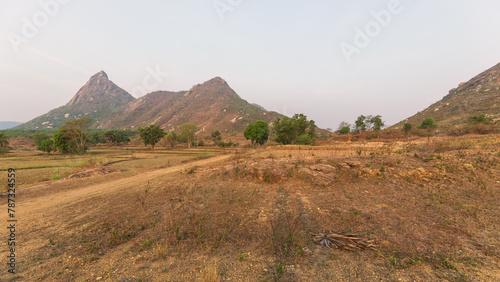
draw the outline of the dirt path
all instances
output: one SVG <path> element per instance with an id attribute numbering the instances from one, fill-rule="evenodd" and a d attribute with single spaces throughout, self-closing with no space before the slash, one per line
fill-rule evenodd
<path id="1" fill-rule="evenodd" d="M 121 179 L 81 188 L 73 189 L 55 194 L 51 194 L 29 199 L 29 201 L 24 201 L 18 202 L 17 207 L 18 217 L 25 221 L 31 220 L 32 217 L 38 217 L 40 213 L 51 208 L 62 208 L 66 205 L 70 205 L 76 202 L 82 202 L 96 196 L 108 194 L 116 194 L 123 190 L 129 190 L 140 186 L 154 179 L 164 175 L 183 171 L 187 168 L 198 166 L 204 166 L 229 159 L 234 155 L 224 155 L 192 162 L 171 167 L 157 170 Z M 1 213 L 0 221 L 6 222 L 7 218 L 7 213 Z M 6 201 L 2 201 L 1 208 L 6 211 Z"/>

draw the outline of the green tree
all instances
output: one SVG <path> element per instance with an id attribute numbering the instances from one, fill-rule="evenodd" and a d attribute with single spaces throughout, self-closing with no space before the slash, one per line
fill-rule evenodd
<path id="1" fill-rule="evenodd" d="M 0 133 L 0 147 L 7 147 L 5 146 L 9 145 L 9 136 L 5 135 L 7 134 Z"/>
<path id="2" fill-rule="evenodd" d="M 126 141 L 127 138 L 120 133 L 119 131 L 115 130 L 109 130 L 104 133 L 103 138 L 105 141 L 110 146 L 115 146 L 121 143 Z"/>
<path id="3" fill-rule="evenodd" d="M 405 123 L 403 126 L 403 130 L 406 134 L 407 133 L 412 129 L 412 125 L 408 123 Z"/>
<path id="4" fill-rule="evenodd" d="M 215 142 L 222 140 L 222 136 L 219 130 L 216 130 L 211 133 L 211 137 L 214 143 L 215 144 L 217 143 Z"/>
<path id="5" fill-rule="evenodd" d="M 269 129 L 268 125 L 266 121 L 260 121 L 262 120 L 258 121 L 254 124 L 249 124 L 246 129 L 244 133 L 244 137 L 248 140 L 251 140 L 252 144 L 257 144 L 262 145 L 269 140 Z"/>
<path id="6" fill-rule="evenodd" d="M 272 130 L 274 134 L 274 140 L 279 143 L 282 144 L 290 144 L 294 141 L 297 136 L 297 129 L 294 124 L 293 119 L 290 118 L 285 116 L 285 117 L 276 119 L 273 125 Z"/>
<path id="7" fill-rule="evenodd" d="M 54 141 L 50 139 L 44 139 L 37 148 L 39 150 L 43 152 L 47 152 L 49 154 L 56 149 L 54 146 Z"/>
<path id="8" fill-rule="evenodd" d="M 41 145 L 42 141 L 48 139 L 50 139 L 50 136 L 44 132 L 41 132 L 39 131 L 33 134 L 34 145 L 35 144 L 37 146 Z"/>
<path id="9" fill-rule="evenodd" d="M 341 128 L 339 132 L 342 135 L 346 135 L 350 133 L 350 128 L 349 126 L 345 126 Z"/>
<path id="10" fill-rule="evenodd" d="M 172 148 L 175 147 L 175 146 L 179 140 L 179 138 L 176 132 L 174 131 L 170 131 L 166 136 L 166 138 Z"/>
<path id="11" fill-rule="evenodd" d="M 311 144 L 313 140 L 310 135 L 306 134 L 303 134 L 297 137 L 297 142 L 295 142 L 299 145 L 307 145 Z"/>
<path id="12" fill-rule="evenodd" d="M 360 133 L 366 131 L 367 125 L 365 119 L 366 121 L 366 116 L 362 115 L 360 115 L 355 122 L 355 127 L 356 131 Z"/>
<path id="13" fill-rule="evenodd" d="M 437 126 L 433 117 L 428 117 L 424 119 L 421 125 L 418 126 L 418 128 L 423 129 L 434 128 L 438 127 Z"/>
<path id="14" fill-rule="evenodd" d="M 152 124 L 144 128 L 139 128 L 140 138 L 142 139 L 145 146 L 151 145 L 153 150 L 155 146 L 166 134 L 163 129 L 160 126 Z"/>
<path id="15" fill-rule="evenodd" d="M 275 141 L 281 144 L 291 144 L 296 141 L 298 137 L 305 134 L 310 135 L 311 139 L 315 139 L 317 137 L 315 133 L 317 127 L 313 120 L 308 121 L 306 116 L 302 114 L 296 114 L 291 118 L 285 117 L 281 118 L 277 118 L 274 123 L 272 130 Z"/>
<path id="16" fill-rule="evenodd" d="M 181 138 L 187 141 L 188 145 L 188 148 L 190 148 L 192 141 L 193 143 L 195 133 L 199 130 L 199 129 L 196 124 L 190 123 L 186 123 L 179 126 Z"/>
<path id="17" fill-rule="evenodd" d="M 65 122 L 58 130 L 58 132 L 53 136 L 54 144 L 61 152 L 66 153 L 76 153 L 81 154 L 85 153 L 88 148 L 88 138 L 86 132 L 92 120 L 89 118 L 86 117 L 82 118 Z"/>
<path id="18" fill-rule="evenodd" d="M 89 141 L 92 145 L 96 145 L 100 143 L 104 143 L 105 142 L 102 138 L 102 134 L 98 132 L 93 132 L 89 137 Z"/>
<path id="19" fill-rule="evenodd" d="M 373 130 L 377 131 L 381 130 L 384 126 L 385 125 L 380 115 L 377 115 L 373 117 L 370 117 L 369 123 L 372 125 Z"/>

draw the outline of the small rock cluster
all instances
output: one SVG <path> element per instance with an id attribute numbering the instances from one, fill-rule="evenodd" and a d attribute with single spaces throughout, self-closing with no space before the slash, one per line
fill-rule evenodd
<path id="1" fill-rule="evenodd" d="M 103 175 L 119 171 L 118 169 L 110 167 L 104 166 L 102 167 L 101 167 L 90 169 L 79 171 L 69 176 L 69 179 L 78 178 L 82 178 L 100 175 Z"/>

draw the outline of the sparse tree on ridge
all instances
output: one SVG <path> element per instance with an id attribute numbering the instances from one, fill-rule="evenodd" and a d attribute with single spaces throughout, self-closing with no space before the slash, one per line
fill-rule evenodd
<path id="1" fill-rule="evenodd" d="M 365 131 L 366 131 L 367 126 L 365 120 L 366 120 L 366 116 L 362 115 L 360 115 L 355 122 L 355 128 L 357 132 L 361 133 Z"/>
<path id="2" fill-rule="evenodd" d="M 417 127 L 420 129 L 436 128 L 437 126 L 433 117 L 428 117 L 423 120 L 423 122 Z"/>

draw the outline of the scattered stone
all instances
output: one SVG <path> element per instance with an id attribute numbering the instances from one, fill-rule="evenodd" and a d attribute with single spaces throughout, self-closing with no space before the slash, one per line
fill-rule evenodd
<path id="1" fill-rule="evenodd" d="M 100 167 L 96 168 L 79 171 L 69 176 L 69 179 L 78 178 L 82 178 L 100 175 L 103 175 L 108 174 L 114 172 L 120 171 L 120 170 L 115 168 L 109 167 Z"/>

